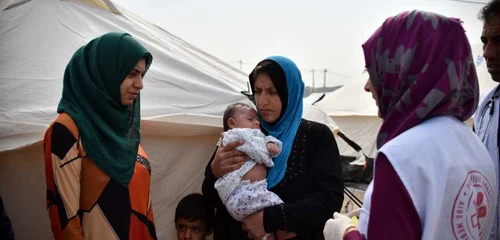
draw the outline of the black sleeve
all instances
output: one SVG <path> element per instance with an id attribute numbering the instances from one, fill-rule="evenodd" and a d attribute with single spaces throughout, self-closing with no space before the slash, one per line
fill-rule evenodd
<path id="1" fill-rule="evenodd" d="M 279 229 L 298 233 L 301 232 L 307 232 L 311 229 L 323 228 L 326 221 L 333 216 L 334 211 L 340 212 L 344 197 L 343 192 L 344 184 L 339 151 L 333 135 L 330 129 L 326 125 L 315 123 L 310 132 L 312 142 L 308 143 L 308 160 L 311 163 L 309 172 L 310 180 L 311 192 L 295 202 L 288 202 L 283 205 L 269 207 L 264 210 L 264 225 L 266 232 L 274 232 Z"/>
<path id="2" fill-rule="evenodd" d="M 14 240 L 15 239 L 10 220 L 9 219 L 4 210 L 4 207 L 3 202 L 1 196 L 0 199 L 0 239 L 10 240 Z"/>
<path id="3" fill-rule="evenodd" d="M 212 206 L 216 208 L 224 207 L 224 206 L 219 196 L 217 191 L 214 186 L 215 183 L 217 179 L 213 174 L 211 170 L 211 164 L 214 158 L 218 148 L 216 148 L 211 158 L 206 167 L 205 172 L 205 177 L 202 186 L 202 192 L 203 194 Z"/>

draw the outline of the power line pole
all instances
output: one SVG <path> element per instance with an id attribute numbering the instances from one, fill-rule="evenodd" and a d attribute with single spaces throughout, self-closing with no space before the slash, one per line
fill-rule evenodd
<path id="1" fill-rule="evenodd" d="M 239 68 L 241 72 L 242 69 L 242 60 L 239 60 Z"/>
<path id="2" fill-rule="evenodd" d="M 314 69 L 310 70 L 312 71 L 312 92 L 314 92 L 315 86 L 315 70 Z"/>
<path id="3" fill-rule="evenodd" d="M 327 70 L 325 67 L 324 72 L 324 86 L 322 87 L 326 88 L 326 78 Z"/>

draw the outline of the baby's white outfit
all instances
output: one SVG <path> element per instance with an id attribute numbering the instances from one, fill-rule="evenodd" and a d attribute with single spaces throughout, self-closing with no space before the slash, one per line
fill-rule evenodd
<path id="1" fill-rule="evenodd" d="M 281 153 L 282 146 L 282 142 L 271 136 L 265 136 L 260 129 L 240 128 L 236 128 L 224 132 L 222 142 L 225 145 L 233 141 L 244 140 L 244 144 L 235 149 L 245 153 L 251 159 L 238 169 L 226 174 L 215 182 L 215 188 L 218 191 L 219 195 L 227 210 L 233 218 L 241 222 L 248 216 L 267 207 L 281 204 L 284 202 L 275 194 L 267 189 L 267 180 L 265 179 L 259 181 L 251 182 L 248 180 L 242 180 L 242 177 L 253 167 L 257 164 L 264 164 L 269 168 L 274 166 L 273 160 L 279 153 L 272 156 L 267 149 L 267 143 L 271 142 L 275 144 Z"/>

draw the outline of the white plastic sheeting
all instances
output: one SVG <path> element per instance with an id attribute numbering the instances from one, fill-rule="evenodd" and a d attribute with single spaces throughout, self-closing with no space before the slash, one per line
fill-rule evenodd
<path id="1" fill-rule="evenodd" d="M 152 195 L 156 226 L 159 239 L 175 239 L 175 231 L 173 223 L 174 210 L 179 200 L 188 193 L 200 191 L 205 167 L 215 148 L 216 143 L 222 129 L 222 114 L 227 105 L 236 102 L 250 102 L 240 91 L 247 90 L 247 76 L 241 72 L 126 10 L 118 7 L 120 14 L 112 10 L 115 6 L 103 6 L 104 0 L 33 0 L 26 2 L 10 0 L 21 4 L 0 12 L 0 140 L 0 194 L 3 198 L 7 213 L 11 219 L 17 239 L 52 239 L 45 204 L 45 183 L 42 146 L 41 141 L 45 130 L 56 117 L 56 108 L 62 92 L 62 81 L 64 69 L 75 50 L 92 39 L 110 31 L 128 32 L 142 43 L 154 56 L 153 63 L 144 80 L 145 87 L 142 93 L 142 117 L 141 126 L 144 147 L 149 156 L 152 167 Z M 304 104 L 304 118 L 327 124 L 334 131 L 339 129 L 334 122 L 320 109 Z"/>

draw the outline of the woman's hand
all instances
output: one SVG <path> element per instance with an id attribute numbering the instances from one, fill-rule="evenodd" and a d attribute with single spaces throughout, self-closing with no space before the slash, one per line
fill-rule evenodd
<path id="1" fill-rule="evenodd" d="M 249 216 L 244 220 L 242 225 L 242 229 L 248 233 L 248 238 L 250 238 L 256 240 L 260 240 L 265 236 L 267 235 L 264 228 L 263 223 L 263 210 L 261 210 Z"/>
<path id="2" fill-rule="evenodd" d="M 256 240 L 260 240 L 265 236 L 267 235 L 264 228 L 263 223 L 263 212 L 262 210 L 249 216 L 244 220 L 242 227 L 242 229 L 248 233 L 248 238 L 250 238 Z M 272 237 L 268 237 L 267 239 L 281 240 L 285 240 L 296 236 L 296 234 L 292 232 L 280 231 L 279 229 L 276 233 L 276 235 L 277 239 L 275 239 Z"/>
<path id="3" fill-rule="evenodd" d="M 240 168 L 249 158 L 243 153 L 235 149 L 235 148 L 245 143 L 241 140 L 239 141 L 235 141 L 227 144 L 227 145 L 219 147 L 211 164 L 211 169 L 213 174 L 217 179 L 228 173 L 235 170 Z"/>

